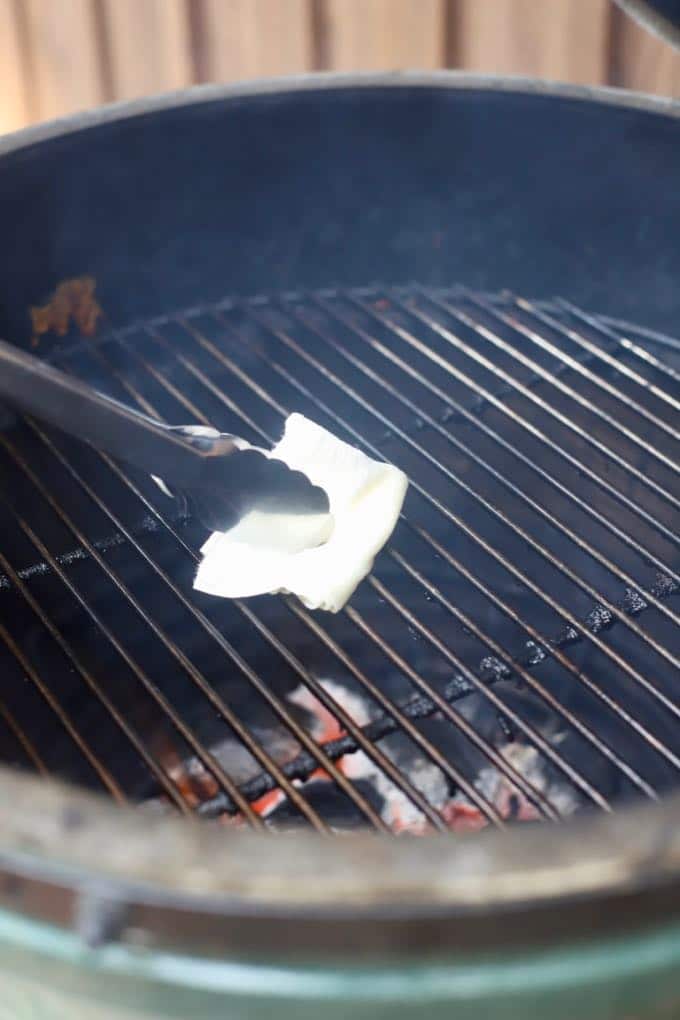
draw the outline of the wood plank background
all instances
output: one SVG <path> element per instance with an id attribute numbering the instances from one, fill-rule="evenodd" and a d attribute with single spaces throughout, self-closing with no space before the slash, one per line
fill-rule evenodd
<path id="1" fill-rule="evenodd" d="M 0 0 L 0 133 L 106 102 L 161 92 L 203 81 L 224 81 L 318 70 L 381 70 L 449 67 L 537 76 L 580 83 L 607 84 L 680 97 L 680 56 L 627 19 L 609 0 Z"/>

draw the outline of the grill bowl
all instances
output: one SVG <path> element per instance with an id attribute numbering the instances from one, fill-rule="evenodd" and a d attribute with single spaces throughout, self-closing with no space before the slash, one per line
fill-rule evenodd
<path id="1" fill-rule="evenodd" d="M 673 333 L 678 311 L 679 253 L 671 242 L 680 227 L 678 105 L 615 92 L 444 74 L 352 79 L 331 76 L 225 90 L 208 88 L 34 129 L 0 142 L 0 204 L 14 244 L 1 255 L 0 334 L 22 344 L 30 341 L 28 311 L 62 280 L 86 272 L 96 277 L 102 307 L 115 311 L 114 329 L 183 309 L 211 307 L 225 296 L 356 287 L 375 282 L 442 288 L 458 282 L 475 291 L 563 294 L 578 306 Z M 673 1010 L 677 1004 L 678 798 L 576 821 L 465 840 L 386 840 L 364 834 L 330 841 L 306 832 L 274 840 L 125 811 L 60 785 L 5 774 L 0 831 L 5 969 L 14 976 L 17 1003 L 40 972 L 53 974 L 54 988 L 182 1014 L 188 995 L 207 1017 L 221 996 L 254 1016 L 251 994 L 262 979 L 297 1013 L 323 1005 L 342 1016 L 350 997 L 365 1015 L 455 1003 L 461 1015 L 526 1013 L 532 1007 L 614 1017 L 620 1002 Z M 103 947 L 83 954 L 82 942 Z"/>

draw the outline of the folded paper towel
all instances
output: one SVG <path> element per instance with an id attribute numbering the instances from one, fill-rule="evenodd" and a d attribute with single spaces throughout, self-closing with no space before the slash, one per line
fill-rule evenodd
<path id="1" fill-rule="evenodd" d="M 291 468 L 303 471 L 313 483 L 324 488 L 329 496 L 330 514 L 320 516 L 314 546 L 296 541 L 295 518 L 251 512 L 230 531 L 213 533 L 201 549 L 203 556 L 193 587 L 205 593 L 226 598 L 240 598 L 266 593 L 284 592 L 296 594 L 309 609 L 340 610 L 372 568 L 375 556 L 390 537 L 398 518 L 409 482 L 404 473 L 390 464 L 375 461 L 297 412 L 287 419 L 283 438 L 267 455 L 283 460 Z"/>

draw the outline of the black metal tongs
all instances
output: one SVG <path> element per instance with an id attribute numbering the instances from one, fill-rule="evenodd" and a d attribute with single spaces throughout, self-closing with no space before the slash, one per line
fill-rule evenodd
<path id="1" fill-rule="evenodd" d="M 317 534 L 319 516 L 329 513 L 329 502 L 326 492 L 312 483 L 301 471 L 291 470 L 283 461 L 267 457 L 235 436 L 206 429 L 196 432 L 192 426 L 170 426 L 148 417 L 97 391 L 82 381 L 64 373 L 48 363 L 0 340 L 0 397 L 19 411 L 30 414 L 99 449 L 162 480 L 172 495 L 185 498 L 191 512 L 211 531 L 225 531 L 254 509 L 266 514 L 296 515 L 295 527 L 298 534 L 308 518 L 310 534 Z"/>

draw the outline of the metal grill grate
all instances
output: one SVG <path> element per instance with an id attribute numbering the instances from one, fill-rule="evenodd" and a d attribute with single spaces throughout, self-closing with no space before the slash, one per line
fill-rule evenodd
<path id="1" fill-rule="evenodd" d="M 504 825 L 513 817 L 559 819 L 585 804 L 604 810 L 635 793 L 655 798 L 677 783 L 680 760 L 676 595 L 678 590 L 677 499 L 677 371 L 619 323 L 594 319 L 564 302 L 549 305 L 411 288 L 228 302 L 116 331 L 53 354 L 61 366 L 151 414 L 174 423 L 204 422 L 259 443 L 276 441 L 287 413 L 298 409 L 372 455 L 395 461 L 408 473 L 412 483 L 396 535 L 350 605 L 336 617 L 310 613 L 293 599 L 211 600 L 191 591 L 191 577 L 204 536 L 195 522 L 177 516 L 149 480 L 28 420 L 1 434 L 0 653 L 5 670 L 0 717 L 5 760 L 107 791 L 118 800 L 144 800 L 259 828 L 308 823 L 321 832 L 364 823 L 389 832 Z"/>

